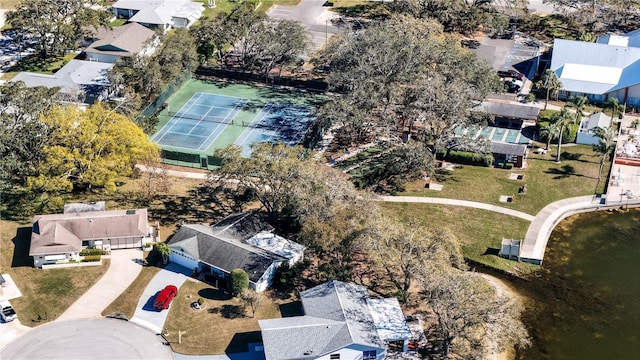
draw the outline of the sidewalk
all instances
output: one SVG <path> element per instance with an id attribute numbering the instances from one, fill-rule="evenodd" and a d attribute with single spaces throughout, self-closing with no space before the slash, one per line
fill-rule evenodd
<path id="1" fill-rule="evenodd" d="M 501 213 L 507 215 L 517 217 L 529 221 L 533 221 L 535 217 L 526 213 L 511 209 L 489 204 L 470 201 L 444 198 L 421 197 L 403 196 L 380 196 L 379 199 L 386 202 L 399 202 L 420 203 L 437 204 L 468 207 L 476 208 Z"/>
<path id="2" fill-rule="evenodd" d="M 138 249 L 121 249 L 119 250 L 112 250 L 110 257 L 111 263 L 106 273 L 83 295 L 66 310 L 56 321 L 62 321 L 74 319 L 93 318 L 98 318 L 102 317 L 101 312 L 119 296 L 135 279 L 142 269 L 142 251 Z"/>

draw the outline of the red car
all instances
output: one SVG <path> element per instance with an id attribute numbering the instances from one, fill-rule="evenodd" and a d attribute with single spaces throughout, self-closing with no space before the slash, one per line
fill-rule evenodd
<path id="1" fill-rule="evenodd" d="M 518 80 L 522 80 L 524 76 L 524 75 L 516 70 L 510 69 L 508 70 L 501 70 L 497 72 L 497 75 L 502 78 L 513 78 Z"/>
<path id="2" fill-rule="evenodd" d="M 178 290 L 176 286 L 172 285 L 167 285 L 158 295 L 153 305 L 155 309 L 159 310 L 168 309 L 173 299 L 176 295 Z"/>

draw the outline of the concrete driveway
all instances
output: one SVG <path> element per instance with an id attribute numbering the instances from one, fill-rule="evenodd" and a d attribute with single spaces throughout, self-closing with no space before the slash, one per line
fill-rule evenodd
<path id="1" fill-rule="evenodd" d="M 336 13 L 330 11 L 328 7 L 323 7 L 324 1 L 320 0 L 302 0 L 298 5 L 294 6 L 275 5 L 271 7 L 267 13 L 269 17 L 280 20 L 295 20 L 302 24 L 307 30 L 314 45 L 314 49 L 318 49 L 324 46 L 327 40 L 330 36 L 339 32 L 339 29 L 333 25 L 331 20 L 338 17 Z"/>
<path id="2" fill-rule="evenodd" d="M 106 273 L 82 296 L 63 313 L 56 321 L 62 321 L 74 319 L 91 318 L 97 318 L 101 317 L 101 312 L 110 304 L 133 282 L 140 272 L 142 268 L 142 260 L 143 252 L 139 249 L 120 249 L 118 250 L 112 250 L 110 257 L 111 263 Z"/>
<path id="3" fill-rule="evenodd" d="M 169 360 L 174 358 L 170 347 L 164 344 L 164 340 L 160 337 L 139 326 L 123 320 L 106 319 L 87 319 L 52 322 L 35 328 L 6 346 L 0 353 L 0 359 L 26 359 L 30 360 L 41 359 L 99 359 L 111 360 L 128 359 L 140 359 Z"/>
<path id="4" fill-rule="evenodd" d="M 153 308 L 153 302 L 160 291 L 167 285 L 174 285 L 179 288 L 191 273 L 192 270 L 186 268 L 175 264 L 170 263 L 163 269 L 159 271 L 149 283 L 145 289 L 138 303 L 133 317 L 130 321 L 151 330 L 157 334 L 161 333 L 168 314 L 169 310 L 165 310 L 159 311 Z"/>

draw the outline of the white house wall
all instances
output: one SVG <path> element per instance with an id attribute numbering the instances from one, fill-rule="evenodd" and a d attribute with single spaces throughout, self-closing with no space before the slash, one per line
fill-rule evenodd
<path id="1" fill-rule="evenodd" d="M 169 257 L 169 261 L 180 265 L 190 269 L 198 268 L 200 271 L 199 262 L 190 256 L 182 252 L 172 249 Z"/>
<path id="2" fill-rule="evenodd" d="M 69 261 L 75 261 L 80 262 L 79 252 L 74 252 L 68 253 L 55 253 L 43 255 L 33 255 L 34 261 L 34 267 L 40 268 L 44 265 L 50 264 L 54 264 L 60 261 L 62 262 Z M 56 259 L 47 260 L 47 257 L 56 257 Z M 61 259 L 57 259 L 57 257 L 61 257 Z"/>

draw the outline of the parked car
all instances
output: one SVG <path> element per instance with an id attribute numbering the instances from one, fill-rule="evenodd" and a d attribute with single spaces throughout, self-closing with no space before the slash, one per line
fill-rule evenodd
<path id="1" fill-rule="evenodd" d="M 502 78 L 513 78 L 518 80 L 522 80 L 524 77 L 524 75 L 516 70 L 512 69 L 508 69 L 510 70 L 501 70 L 497 72 L 497 75 Z"/>
<path id="2" fill-rule="evenodd" d="M 4 323 L 9 322 L 15 320 L 17 317 L 15 310 L 12 308 L 11 304 L 7 301 L 2 301 L 0 304 L 1 309 L 0 313 L 0 317 Z"/>
<path id="3" fill-rule="evenodd" d="M 173 285 L 167 285 L 158 295 L 155 300 L 153 305 L 155 309 L 159 310 L 168 309 L 173 299 L 176 295 L 178 291 L 177 287 Z"/>
<path id="4" fill-rule="evenodd" d="M 523 81 L 514 78 L 509 81 L 505 81 L 504 83 L 505 87 L 505 90 L 511 93 L 515 93 L 519 92 L 522 88 L 523 84 Z"/>

